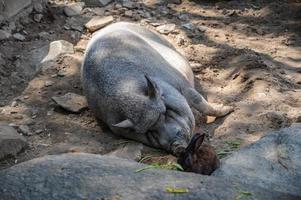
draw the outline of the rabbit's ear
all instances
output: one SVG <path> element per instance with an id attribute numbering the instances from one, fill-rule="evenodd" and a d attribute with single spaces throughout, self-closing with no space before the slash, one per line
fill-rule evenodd
<path id="1" fill-rule="evenodd" d="M 186 148 L 186 152 L 194 152 L 202 143 L 204 139 L 205 134 L 204 136 L 204 134 L 203 134 L 198 133 L 194 134 L 189 143 L 188 147 Z"/>
<path id="2" fill-rule="evenodd" d="M 198 137 L 195 142 L 194 150 L 196 151 L 198 148 L 199 150 L 199 148 L 202 144 L 204 142 L 205 134 L 198 134 Z"/>

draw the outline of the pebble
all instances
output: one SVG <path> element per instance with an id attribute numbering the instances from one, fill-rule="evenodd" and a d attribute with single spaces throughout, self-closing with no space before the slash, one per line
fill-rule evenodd
<path id="1" fill-rule="evenodd" d="M 55 96 L 51 99 L 61 107 L 68 111 L 75 113 L 78 113 L 88 107 L 87 102 L 85 97 L 74 93 L 68 93 L 62 96 Z"/>
<path id="2" fill-rule="evenodd" d="M 48 87 L 53 85 L 55 83 L 52 81 L 45 81 L 45 86 Z"/>
<path id="3" fill-rule="evenodd" d="M 26 125 L 20 125 L 19 128 L 20 132 L 24 135 L 29 136 L 33 135 L 28 126 Z"/>
<path id="4" fill-rule="evenodd" d="M 126 12 L 125 10 L 125 16 L 128 17 L 132 17 L 133 16 L 133 12 L 131 10 L 127 10 Z"/>
<path id="5" fill-rule="evenodd" d="M 8 31 L 2 30 L 0 30 L 0 40 L 5 40 L 10 38 L 11 36 L 11 35 Z"/>
<path id="6" fill-rule="evenodd" d="M 34 21 L 39 22 L 40 22 L 43 17 L 43 15 L 41 14 L 35 14 L 34 17 Z"/>
<path id="7" fill-rule="evenodd" d="M 187 23 L 185 24 L 184 24 L 181 26 L 189 30 L 195 30 L 195 26 L 191 23 Z"/>
<path id="8" fill-rule="evenodd" d="M 25 36 L 20 33 L 15 33 L 14 35 L 13 33 L 13 38 L 17 39 L 15 40 L 24 41 L 25 40 Z"/>
<path id="9" fill-rule="evenodd" d="M 64 8 L 64 12 L 66 16 L 70 17 L 78 15 L 80 15 L 83 9 L 84 5 L 84 3 L 82 2 L 77 2 L 79 3 L 74 3 L 69 5 Z"/>
<path id="10" fill-rule="evenodd" d="M 94 32 L 100 29 L 113 22 L 114 19 L 113 16 L 108 16 L 104 17 L 96 16 L 97 17 L 93 17 L 89 22 L 85 24 L 85 26 L 90 32 Z"/>
<path id="11" fill-rule="evenodd" d="M 17 101 L 13 101 L 11 104 L 12 107 L 16 107 L 18 104 L 18 102 Z"/>
<path id="12" fill-rule="evenodd" d="M 163 24 L 165 25 L 161 25 L 156 28 L 156 29 L 159 33 L 166 34 L 173 32 L 175 30 L 176 26 L 175 24 Z"/>

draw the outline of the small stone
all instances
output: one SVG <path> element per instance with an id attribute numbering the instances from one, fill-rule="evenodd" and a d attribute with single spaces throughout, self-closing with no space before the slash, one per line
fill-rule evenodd
<path id="1" fill-rule="evenodd" d="M 84 0 L 85 4 L 89 7 L 98 7 L 98 6 L 102 7 L 107 5 L 113 1 L 111 0 Z"/>
<path id="2" fill-rule="evenodd" d="M 165 25 L 161 25 L 156 28 L 156 29 L 159 33 L 166 34 L 167 34 L 174 31 L 176 26 L 175 24 L 163 24 Z"/>
<path id="3" fill-rule="evenodd" d="M 16 156 L 16 154 L 20 152 L 20 151 L 28 146 L 28 144 L 25 138 L 19 134 L 17 132 L 13 127 L 6 125 L 0 125 L 0 160 L 8 156 Z"/>
<path id="4" fill-rule="evenodd" d="M 127 0 L 128 1 L 123 1 L 122 6 L 126 8 L 132 9 L 136 7 L 135 3 Z"/>
<path id="5" fill-rule="evenodd" d="M 122 8 L 122 5 L 118 3 L 115 5 L 116 10 L 117 9 L 118 9 Z"/>
<path id="6" fill-rule="evenodd" d="M 10 127 L 17 128 L 19 126 L 14 123 L 10 123 L 8 124 Z"/>
<path id="7" fill-rule="evenodd" d="M 197 29 L 201 32 L 205 32 L 208 28 L 204 26 L 198 26 Z"/>
<path id="8" fill-rule="evenodd" d="M 52 81 L 45 81 L 45 86 L 48 87 L 53 85 L 55 83 Z"/>
<path id="9" fill-rule="evenodd" d="M 40 134 L 44 131 L 41 129 L 37 129 L 35 132 L 35 134 Z"/>
<path id="10" fill-rule="evenodd" d="M 77 2 L 79 3 L 75 3 L 68 5 L 64 8 L 64 12 L 66 16 L 70 17 L 73 16 L 80 15 L 83 9 L 84 5 L 84 3 L 82 2 Z"/>
<path id="11" fill-rule="evenodd" d="M 87 108 L 87 102 L 84 96 L 72 93 L 68 93 L 62 96 L 58 96 L 52 97 L 52 100 L 60 106 L 66 110 L 74 113 L 78 113 Z"/>
<path id="12" fill-rule="evenodd" d="M 233 17 L 234 16 L 238 16 L 238 15 L 236 11 L 232 11 L 227 15 Z"/>
<path id="13" fill-rule="evenodd" d="M 10 38 L 11 36 L 11 35 L 8 31 L 2 30 L 0 30 L 0 40 L 5 40 Z"/>
<path id="14" fill-rule="evenodd" d="M 185 36 L 177 35 L 176 37 L 176 41 L 179 46 L 184 45 L 185 42 L 184 37 Z"/>
<path id="15" fill-rule="evenodd" d="M 115 156 L 121 158 L 127 159 L 129 160 L 133 160 L 137 161 L 141 159 L 142 154 L 141 152 L 143 148 L 143 145 L 144 144 L 131 142 L 126 144 L 114 151 L 109 153 L 108 155 L 111 156 Z"/>
<path id="16" fill-rule="evenodd" d="M 47 113 L 47 116 L 51 116 L 55 113 L 54 112 L 53 110 L 49 110 Z"/>
<path id="17" fill-rule="evenodd" d="M 195 30 L 195 26 L 191 23 L 187 23 L 185 24 L 184 24 L 181 26 L 189 30 Z"/>
<path id="18" fill-rule="evenodd" d="M 64 40 L 57 40 L 59 41 L 54 41 L 50 43 L 48 54 L 42 61 L 43 64 L 43 62 L 54 61 L 60 56 L 68 53 L 73 54 L 74 52 L 73 48 L 73 44 Z"/>
<path id="19" fill-rule="evenodd" d="M 104 8 L 96 7 L 97 8 L 93 8 L 92 11 L 95 15 L 102 16 L 105 14 L 105 9 Z"/>
<path id="20" fill-rule="evenodd" d="M 12 107 L 16 107 L 18 104 L 18 102 L 17 101 L 13 101 L 11 104 Z"/>
<path id="21" fill-rule="evenodd" d="M 25 40 L 25 36 L 20 33 L 15 33 L 14 35 L 13 33 L 13 38 L 17 39 L 15 40 L 24 41 Z"/>
<path id="22" fill-rule="evenodd" d="M 114 19 L 113 16 L 108 16 L 104 17 L 96 16 L 97 17 L 93 17 L 85 26 L 90 32 L 95 32 L 93 31 L 99 30 L 99 29 L 104 27 L 112 22 L 113 22 Z"/>
<path id="23" fill-rule="evenodd" d="M 178 17 L 180 20 L 187 21 L 189 20 L 189 16 L 186 14 L 180 14 Z"/>
<path id="24" fill-rule="evenodd" d="M 127 10 L 126 12 L 125 10 L 125 16 L 128 17 L 132 17 L 133 16 L 133 12 L 131 10 Z"/>
<path id="25" fill-rule="evenodd" d="M 32 134 L 32 133 L 27 125 L 22 125 L 18 127 L 20 128 L 19 129 L 22 134 L 27 136 L 31 136 Z"/>
<path id="26" fill-rule="evenodd" d="M 80 40 L 74 48 L 76 51 L 84 52 L 86 48 L 89 41 L 87 40 L 81 39 L 83 40 Z"/>
<path id="27" fill-rule="evenodd" d="M 34 21 L 39 22 L 40 22 L 43 17 L 43 15 L 41 14 L 35 14 L 34 17 Z"/>
<path id="28" fill-rule="evenodd" d="M 213 123 L 216 119 L 216 117 L 212 116 L 207 116 L 206 119 L 206 123 L 208 124 Z"/>
<path id="29" fill-rule="evenodd" d="M 42 13 L 43 11 L 43 7 L 41 3 L 35 3 L 33 6 L 34 10 L 38 13 Z"/>

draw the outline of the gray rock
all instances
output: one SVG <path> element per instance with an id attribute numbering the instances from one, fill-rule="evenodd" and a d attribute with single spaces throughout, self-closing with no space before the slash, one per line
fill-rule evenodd
<path id="1" fill-rule="evenodd" d="M 93 8 L 92 11 L 95 15 L 102 16 L 105 14 L 105 9 L 104 8 L 96 7 L 97 8 Z"/>
<path id="2" fill-rule="evenodd" d="M 60 106 L 66 110 L 71 112 L 78 113 L 87 108 L 87 103 L 85 97 L 77 94 L 72 93 L 68 93 L 62 96 L 58 96 L 52 97 L 52 101 L 53 100 Z"/>
<path id="3" fill-rule="evenodd" d="M 22 125 L 18 127 L 20 128 L 19 129 L 22 134 L 27 136 L 31 136 L 32 134 L 32 133 L 27 125 Z"/>
<path id="4" fill-rule="evenodd" d="M 142 154 L 143 144 L 139 143 L 131 142 L 126 144 L 112 152 L 106 155 L 112 156 L 116 156 L 117 157 L 126 159 L 131 160 L 135 160 L 137 161 L 141 159 Z"/>
<path id="5" fill-rule="evenodd" d="M 250 186 L 236 182 L 225 180 L 221 178 L 212 177 L 174 171 L 156 169 L 152 169 L 136 172 L 137 170 L 147 167 L 145 165 L 117 158 L 90 154 L 76 153 L 78 154 L 64 154 L 39 158 L 19 164 L 8 169 L 0 171 L 0 178 L 1 182 L 0 187 L 1 199 L 27 200 L 36 199 L 50 200 L 85 199 L 120 199 L 124 200 L 139 199 L 171 199 L 185 200 L 200 199 L 205 200 L 232 199 L 236 199 L 243 193 L 249 192 L 248 199 L 267 200 L 278 199 L 276 200 L 292 199 L 299 199 L 297 197 L 273 191 L 269 191 L 261 189 L 255 186 Z M 184 193 L 178 193 L 167 192 L 168 187 L 171 189 L 176 188 L 184 190 Z"/>
<path id="6" fill-rule="evenodd" d="M 103 6 L 105 6 L 112 2 L 112 0 L 84 0 L 85 4 L 90 7 Z"/>
<path id="7" fill-rule="evenodd" d="M 10 38 L 11 37 L 11 33 L 9 33 L 9 32 L 4 30 L 0 30 L 0 40 L 5 40 Z"/>
<path id="8" fill-rule="evenodd" d="M 28 146 L 28 144 L 23 136 L 19 135 L 15 129 L 10 126 L 6 125 L 0 124 L 0 160 L 8 156 L 16 156 L 17 153 Z M 1 200 L 1 195 L 0 198 Z"/>
<path id="9" fill-rule="evenodd" d="M 301 196 L 300 190 L 301 186 L 301 124 L 296 124 L 288 128 L 281 129 L 278 131 L 273 132 L 264 137 L 257 142 L 247 147 L 242 149 L 223 160 L 222 163 L 221 168 L 214 172 L 214 176 L 230 177 L 234 179 L 243 181 L 245 183 L 262 187 L 269 190 L 272 189 L 277 191 L 289 193 Z"/>
<path id="10" fill-rule="evenodd" d="M 13 38 L 17 39 L 15 40 L 24 41 L 25 40 L 25 36 L 20 33 L 15 33 L 14 35 L 13 33 Z"/>
<path id="11" fill-rule="evenodd" d="M 125 16 L 128 17 L 133 17 L 133 12 L 131 10 L 127 10 L 126 12 L 125 10 Z"/>
<path id="12" fill-rule="evenodd" d="M 208 28 L 205 26 L 201 26 L 201 25 L 197 27 L 200 32 L 205 32 Z"/>
<path id="13" fill-rule="evenodd" d="M 66 21 L 66 25 L 64 26 L 68 27 L 68 29 L 76 30 L 77 31 L 82 32 L 84 30 L 83 23 L 79 20 L 75 18 L 71 17 L 72 18 L 68 18 Z"/>
<path id="14" fill-rule="evenodd" d="M 174 25 L 176 24 L 163 24 L 165 25 L 161 25 L 156 28 L 156 29 L 159 33 L 166 34 L 167 34 L 174 31 L 176 26 Z"/>
<path id="15" fill-rule="evenodd" d="M 71 43 L 64 40 L 57 40 L 59 41 L 54 41 L 50 43 L 48 54 L 42 61 L 42 63 L 50 61 L 54 61 L 56 59 L 60 56 L 64 54 L 66 54 L 70 53 L 70 54 L 74 53 L 73 46 Z"/>
<path id="16" fill-rule="evenodd" d="M 43 5 L 39 2 L 35 2 L 33 5 L 34 11 L 36 11 L 38 13 L 42 13 L 43 11 Z"/>
<path id="17" fill-rule="evenodd" d="M 124 0 L 122 3 L 122 6 L 126 8 L 132 9 L 136 7 L 136 4 L 133 2 L 128 0 Z"/>
<path id="18" fill-rule="evenodd" d="M 193 30 L 191 31 L 195 30 L 195 26 L 191 23 L 186 23 L 181 26 L 189 30 Z"/>
<path id="19" fill-rule="evenodd" d="M 5 17 L 9 18 L 16 15 L 17 14 L 22 10 L 27 7 L 31 5 L 32 1 L 30 0 L 21 0 L 23 1 L 17 0 L 3 0 L 5 1 L 1 1 L 0 9 L 2 13 Z M 4 7 L 1 9 L 2 5 Z"/>
<path id="20" fill-rule="evenodd" d="M 180 14 L 178 17 L 180 20 L 187 21 L 189 20 L 189 16 L 186 14 Z"/>
<path id="21" fill-rule="evenodd" d="M 34 21 L 39 22 L 40 22 L 43 17 L 43 15 L 41 14 L 35 14 L 34 17 Z"/>
<path id="22" fill-rule="evenodd" d="M 104 27 L 112 22 L 113 22 L 114 19 L 113 16 L 105 16 L 107 17 L 95 16 L 97 17 L 93 17 L 85 26 L 90 32 L 95 32 L 95 31 L 100 29 Z"/>
<path id="23" fill-rule="evenodd" d="M 80 15 L 82 10 L 83 10 L 84 4 L 83 2 L 77 2 L 79 3 L 75 3 L 68 5 L 64 8 L 64 12 L 66 16 L 70 17 L 73 16 Z"/>

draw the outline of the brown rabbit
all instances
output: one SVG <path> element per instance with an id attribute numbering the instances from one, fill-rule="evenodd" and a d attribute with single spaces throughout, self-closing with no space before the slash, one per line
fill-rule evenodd
<path id="1" fill-rule="evenodd" d="M 178 163 L 182 166 L 185 171 L 189 172 L 193 172 L 206 175 L 210 175 L 213 171 L 219 167 L 219 160 L 217 155 L 213 147 L 207 143 L 203 143 L 206 134 L 202 134 L 196 133 L 192 138 L 189 144 L 184 153 L 181 154 L 178 159 Z"/>

